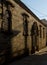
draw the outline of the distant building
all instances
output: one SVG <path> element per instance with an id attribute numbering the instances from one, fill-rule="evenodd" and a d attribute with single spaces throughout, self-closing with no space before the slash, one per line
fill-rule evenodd
<path id="1" fill-rule="evenodd" d="M 40 20 L 43 22 L 41 23 L 44 23 L 46 27 L 46 44 L 47 42 L 47 20 L 45 19 Z"/>

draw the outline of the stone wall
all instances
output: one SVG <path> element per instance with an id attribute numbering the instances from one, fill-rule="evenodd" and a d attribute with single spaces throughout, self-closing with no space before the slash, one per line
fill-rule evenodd
<path id="1" fill-rule="evenodd" d="M 10 5 L 10 9 L 12 14 L 12 29 L 13 33 L 14 34 L 10 35 L 10 39 L 11 43 L 12 51 L 13 56 L 17 56 L 17 54 L 21 54 L 24 53 L 23 49 L 25 49 L 25 41 L 24 43 L 25 39 L 24 41 L 23 30 L 23 18 L 22 13 L 25 13 L 29 16 L 28 21 L 28 35 L 27 40 L 28 38 L 27 43 L 27 47 L 29 50 L 29 54 L 31 54 L 32 47 L 32 43 L 31 39 L 32 41 L 31 36 L 31 32 L 30 31 L 32 26 L 35 20 L 35 22 L 37 22 L 39 32 L 38 41 L 37 39 L 38 45 L 38 49 L 41 49 L 46 46 L 46 27 L 33 16 L 24 9 L 17 4 L 18 3 L 12 2 L 16 5 L 15 6 L 13 9 Z M 40 24 L 41 26 L 41 32 L 42 30 L 41 34 L 42 32 L 42 37 L 40 39 Z M 45 30 L 44 34 L 45 32 L 45 38 L 43 38 L 43 27 Z M 22 50 L 21 51 L 21 52 L 18 51 Z M 0 25 L 1 28 L 1 23 Z M 0 21 L 1 22 L 1 19 Z M 14 53 L 16 54 L 13 54 Z"/>
<path id="2" fill-rule="evenodd" d="M 39 28 L 40 24 L 42 26 L 41 30 L 42 30 L 41 34 L 42 32 L 42 38 L 40 38 L 40 34 L 39 32 L 38 41 L 38 45 L 39 49 L 40 49 L 46 46 L 46 29 L 45 32 L 45 38 L 43 38 L 43 28 L 45 28 L 45 29 L 47 28 L 34 17 L 31 15 L 25 10 L 16 3 L 15 4 L 15 8 L 13 8 L 11 9 L 12 13 L 12 29 L 15 30 L 19 30 L 20 32 L 18 35 L 12 38 L 12 44 L 13 52 L 16 51 L 16 47 L 17 49 L 18 47 L 17 51 L 18 50 L 23 49 L 25 46 L 24 42 L 23 29 L 23 18 L 21 14 L 23 13 L 27 13 L 25 14 L 29 15 L 28 22 L 28 35 L 29 33 L 28 38 L 27 46 L 29 49 L 30 54 L 31 52 L 32 47 L 31 49 L 32 46 L 32 43 L 30 34 L 31 32 L 30 31 L 34 21 L 36 21 L 38 26 L 39 31 L 40 30 L 40 26 Z"/>

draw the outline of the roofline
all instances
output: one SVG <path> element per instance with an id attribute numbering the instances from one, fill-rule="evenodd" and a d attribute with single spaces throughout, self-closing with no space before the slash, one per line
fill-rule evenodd
<path id="1" fill-rule="evenodd" d="M 45 26 L 47 26 L 43 23 L 42 23 L 40 19 L 28 8 L 24 3 L 19 0 L 14 0 L 18 5 L 19 3 L 19 6 L 23 8 L 35 18 L 37 19 L 35 20 L 37 20 Z"/>

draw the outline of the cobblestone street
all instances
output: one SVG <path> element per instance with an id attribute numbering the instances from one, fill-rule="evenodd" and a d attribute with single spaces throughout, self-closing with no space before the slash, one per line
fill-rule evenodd
<path id="1" fill-rule="evenodd" d="M 35 52 L 37 53 L 30 55 L 32 56 L 25 57 L 17 61 L 15 61 L 9 64 L 10 65 L 47 65 L 47 47 L 44 48 L 38 52 Z"/>

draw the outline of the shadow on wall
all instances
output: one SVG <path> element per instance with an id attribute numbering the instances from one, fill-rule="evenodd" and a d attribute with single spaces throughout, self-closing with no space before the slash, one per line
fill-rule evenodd
<path id="1" fill-rule="evenodd" d="M 11 32 L 7 29 L 7 30 L 5 29 L 7 25 L 8 24 L 4 25 L 5 26 L 0 29 L 0 58 L 2 59 L 0 60 L 1 62 L 0 62 L 0 65 L 3 64 L 4 62 L 6 62 L 6 65 L 12 59 L 12 43 L 11 43 L 11 40 L 14 36 L 17 36 L 22 31 L 16 30 L 15 32 L 14 30 L 11 30 Z M 28 53 L 28 49 L 27 49 L 27 36 L 24 36 L 24 43 L 25 43 L 25 48 L 20 51 L 17 51 L 18 55 L 19 55 L 16 59 L 18 58 L 18 59 L 22 57 L 27 56 Z M 21 55 L 18 53 L 21 52 L 21 51 L 24 50 L 24 52 L 23 55 Z M 5 22 L 4 22 L 5 23 Z M 11 28 L 10 28 L 11 29 Z"/>
<path id="2" fill-rule="evenodd" d="M 12 44 L 11 44 L 11 40 L 14 36 L 17 36 L 20 32 L 19 30 L 14 31 L 12 30 L 12 14 L 10 10 L 8 5 L 6 5 L 7 6 L 4 14 L 2 10 L 2 23 L 1 23 L 1 29 L 0 29 L 0 60 L 1 62 L 0 62 L 0 65 L 5 62 L 7 63 L 11 60 L 12 57 Z M 24 55 L 25 53 L 27 54 L 26 52 L 27 50 L 26 49 L 28 48 L 26 48 L 27 46 L 26 45 L 27 45 L 27 37 L 25 37 L 24 41 L 25 40 L 25 49 L 24 50 L 25 52 L 24 52 Z M 18 52 L 19 53 L 19 51 Z M 27 26 L 26 26 L 27 27 Z M 25 50 L 26 50 L 26 51 Z M 18 54 L 19 55 L 19 54 Z"/>
<path id="3" fill-rule="evenodd" d="M 11 59 L 12 57 L 12 48 L 11 39 L 15 36 L 16 36 L 21 32 L 19 31 L 13 31 L 11 32 L 13 33 L 9 34 L 2 32 L 0 32 L 0 58 L 1 58 L 0 62 L 1 60 L 0 64 L 4 62 L 8 63 Z"/>
<path id="4" fill-rule="evenodd" d="M 14 30 L 16 31 L 12 30 L 12 14 L 8 5 L 6 5 L 6 9 L 4 13 L 3 12 L 2 10 L 2 16 L 1 17 L 2 19 L 0 31 L 0 62 L 1 60 L 0 65 L 5 62 L 6 62 L 6 63 L 10 61 L 12 57 L 12 48 L 11 39 L 15 36 L 16 36 L 21 32 L 18 30 Z M 8 4 L 8 3 L 7 2 L 7 4 Z"/>
<path id="5" fill-rule="evenodd" d="M 2 32 L 0 32 L 0 58 L 1 58 L 0 62 L 1 60 L 0 65 L 4 63 L 4 61 L 6 65 L 7 64 L 11 61 L 17 60 L 22 58 L 28 55 L 28 49 L 26 48 L 26 44 L 25 44 L 25 48 L 20 50 L 16 52 L 17 54 L 18 55 L 14 58 L 13 59 L 12 50 L 12 46 L 11 39 L 16 36 L 21 32 L 19 31 L 13 31 L 11 32 L 13 33 L 9 34 Z M 25 42 L 24 43 L 27 43 L 27 38 L 24 39 Z M 22 55 L 19 53 L 22 51 L 24 51 Z M 14 54 L 15 54 L 15 53 L 14 52 Z"/>

